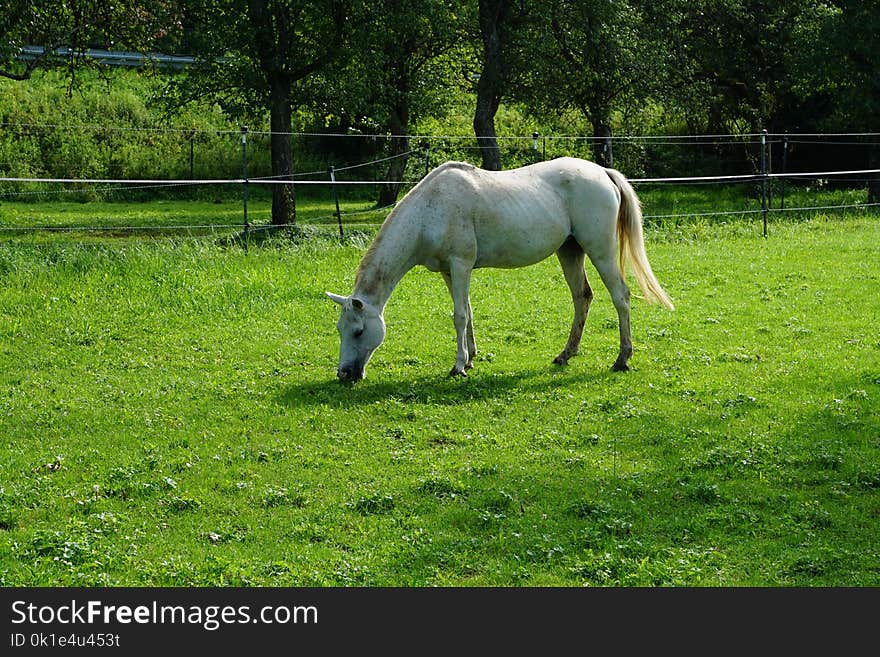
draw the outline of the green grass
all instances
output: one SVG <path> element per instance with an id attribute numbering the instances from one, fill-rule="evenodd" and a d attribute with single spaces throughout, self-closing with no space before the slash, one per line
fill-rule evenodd
<path id="1" fill-rule="evenodd" d="M 649 225 L 648 250 L 654 270 L 676 304 L 674 313 L 633 300 L 633 371 L 611 372 L 617 349 L 616 316 L 607 294 L 593 273 L 595 295 L 580 356 L 563 369 L 550 364 L 567 337 L 571 311 L 567 289 L 554 258 L 522 270 L 475 272 L 472 295 L 480 355 L 468 379 L 446 378 L 455 355 L 450 300 L 440 277 L 418 268 L 404 278 L 386 309 L 388 335 L 360 385 L 344 386 L 335 382 L 337 308 L 322 292 L 348 293 L 366 240 L 271 241 L 245 252 L 205 239 L 72 239 L 66 235 L 17 234 L 0 245 L 0 585 L 31 585 L 529 586 L 636 585 L 877 586 L 880 582 L 880 282 L 878 217 L 856 213 L 772 223 L 768 240 L 760 236 L 759 220 Z"/>
<path id="2" fill-rule="evenodd" d="M 75 233 L 78 240 L 103 235 L 120 236 L 146 234 L 203 235 L 207 233 L 227 234 L 241 230 L 244 223 L 242 199 L 226 193 L 212 201 L 198 200 L 159 200 L 140 202 L 57 202 L 41 203 L 0 201 L 0 240 L 15 238 L 27 232 L 41 233 L 40 239 L 56 240 L 52 233 Z M 339 201 L 344 226 L 351 228 L 367 223 L 375 225 L 381 223 L 387 211 L 375 210 L 373 202 L 362 200 Z M 335 204 L 333 200 L 308 200 L 297 205 L 297 220 L 303 224 L 336 226 Z M 253 227 L 271 223 L 271 202 L 264 193 L 248 201 L 248 220 Z"/>
<path id="3" fill-rule="evenodd" d="M 42 232 L 42 239 L 53 239 L 51 232 L 76 233 L 79 240 L 102 235 L 120 236 L 144 234 L 204 235 L 240 231 L 243 225 L 243 205 L 239 190 L 219 187 L 213 200 L 164 199 L 147 201 L 88 202 L 59 200 L 50 195 L 47 202 L 0 199 L 0 240 L 14 238 L 26 232 Z M 645 207 L 646 223 L 676 230 L 693 231 L 694 227 L 735 222 L 739 225 L 749 226 L 742 218 L 760 222 L 761 201 L 756 187 L 739 184 L 711 188 L 658 185 L 645 185 L 638 190 Z M 789 210 L 813 207 L 827 208 L 864 203 L 867 195 L 864 189 L 828 189 L 822 185 L 804 186 L 788 185 L 785 194 L 785 211 L 781 209 L 782 195 L 777 183 L 773 193 L 771 219 L 790 220 Z M 376 209 L 369 190 L 345 191 L 339 202 L 344 229 L 357 230 L 365 226 L 376 226 L 384 220 L 388 209 Z M 337 226 L 336 208 L 330 189 L 315 187 L 300 193 L 297 209 L 297 222 L 303 225 L 323 226 L 333 229 Z M 248 220 L 253 227 L 271 223 L 271 200 L 265 189 L 257 188 L 249 191 Z"/>

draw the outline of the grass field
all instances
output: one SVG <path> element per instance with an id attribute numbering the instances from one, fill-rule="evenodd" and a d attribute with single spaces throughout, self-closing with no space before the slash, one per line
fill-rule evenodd
<path id="1" fill-rule="evenodd" d="M 0 242 L 34 232 L 43 239 L 55 239 L 57 233 L 73 233 L 78 240 L 104 237 L 143 236 L 205 236 L 241 231 L 244 220 L 243 206 L 239 189 L 233 186 L 214 189 L 215 195 L 212 199 L 135 201 L 127 199 L 125 190 L 118 191 L 119 200 L 114 202 L 65 200 L 66 196 L 58 191 L 31 192 L 32 196 L 0 195 Z M 710 188 L 657 185 L 639 186 L 638 193 L 645 203 L 647 222 L 653 225 L 682 225 L 687 232 L 709 223 L 732 222 L 737 226 L 748 225 L 741 220 L 760 221 L 761 202 L 756 189 L 749 190 L 749 185 L 734 184 Z M 867 190 L 832 188 L 823 185 L 789 186 L 785 192 L 777 186 L 770 205 L 776 210 L 771 216 L 788 218 L 790 210 L 808 207 L 830 208 L 865 203 Z M 344 232 L 378 226 L 387 214 L 387 209 L 376 209 L 369 188 L 363 188 L 339 201 Z M 306 226 L 321 226 L 338 234 L 335 202 L 329 189 L 313 187 L 305 199 L 301 191 L 297 207 L 297 222 Z M 248 220 L 253 227 L 267 226 L 271 220 L 270 202 L 265 187 L 249 191 Z M 712 216 L 718 212 L 743 214 Z M 50 202 L 34 202 L 47 197 Z"/>
<path id="2" fill-rule="evenodd" d="M 568 292 L 555 259 L 519 271 L 476 271 L 472 292 L 479 357 L 468 379 L 446 378 L 455 355 L 450 303 L 441 278 L 418 268 L 404 278 L 387 307 L 388 337 L 371 362 L 367 379 L 354 387 L 335 382 L 337 308 L 323 292 L 349 293 L 369 234 L 356 233 L 342 245 L 331 237 L 269 242 L 245 251 L 209 239 L 75 238 L 65 235 L 19 234 L 0 242 L 0 585 L 557 586 L 605 585 L 776 586 L 878 586 L 880 576 L 880 220 L 860 213 L 775 222 L 765 240 L 756 221 L 658 223 L 646 232 L 652 268 L 677 305 L 673 313 L 633 299 L 633 370 L 614 374 L 618 327 L 610 299 L 590 269 L 596 293 L 580 355 L 563 369 L 550 364 L 566 339 L 571 311 Z"/>

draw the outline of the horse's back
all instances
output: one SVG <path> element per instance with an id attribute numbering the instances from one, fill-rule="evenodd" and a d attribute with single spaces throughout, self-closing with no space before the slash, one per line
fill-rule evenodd
<path id="1" fill-rule="evenodd" d="M 519 267 L 539 262 L 555 252 L 569 237 L 574 236 L 586 248 L 591 241 L 613 239 L 619 196 L 616 188 L 602 167 L 588 161 L 566 157 L 508 170 L 491 172 L 463 162 L 447 162 L 433 170 L 411 194 L 410 202 L 420 214 L 427 257 L 431 263 L 443 263 L 454 250 L 473 262 L 474 267 Z"/>
<path id="2" fill-rule="evenodd" d="M 472 207 L 476 215 L 484 219 L 489 217 L 502 224 L 520 219 L 522 214 L 532 214 L 533 221 L 540 223 L 542 216 L 549 217 L 562 213 L 574 215 L 595 212 L 615 215 L 620 202 L 620 193 L 603 166 L 581 159 L 567 156 L 508 170 L 490 171 L 462 162 L 449 162 L 435 169 L 430 176 L 436 176 L 435 185 L 438 194 L 449 196 L 459 206 Z"/>

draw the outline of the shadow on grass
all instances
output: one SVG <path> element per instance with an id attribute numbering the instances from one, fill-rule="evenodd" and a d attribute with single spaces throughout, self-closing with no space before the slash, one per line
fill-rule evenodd
<path id="1" fill-rule="evenodd" d="M 426 531 L 415 544 L 402 544 L 382 565 L 382 573 L 406 573 L 407 585 L 434 585 L 452 581 L 473 581 L 510 586 L 563 580 L 567 585 L 629 586 L 710 585 L 833 586 L 870 585 L 876 582 L 875 540 L 879 521 L 875 501 L 880 482 L 880 451 L 876 441 L 864 437 L 879 435 L 870 386 L 880 383 L 876 373 L 866 373 L 816 386 L 830 401 L 809 409 L 796 408 L 779 431 L 760 431 L 767 409 L 749 400 L 740 406 L 694 407 L 687 411 L 648 413 L 630 419 L 625 429 L 606 430 L 595 444 L 569 442 L 563 451 L 550 444 L 543 458 L 526 458 L 513 464 L 496 458 L 480 463 L 450 479 L 428 479 L 430 484 L 388 491 L 397 503 L 392 513 L 404 524 L 414 518 Z M 730 414 L 738 410 L 755 430 L 731 432 Z M 566 373 L 562 379 L 602 383 L 603 377 Z M 447 481 L 456 484 L 456 497 L 439 494 Z"/>
<path id="2" fill-rule="evenodd" d="M 301 244 L 313 242 L 330 242 L 348 244 L 363 247 L 371 239 L 373 232 L 366 230 L 347 230 L 342 238 L 335 231 L 335 226 L 316 224 L 303 224 L 283 225 L 279 226 L 269 224 L 252 226 L 246 232 L 240 231 L 228 236 L 224 236 L 215 241 L 216 246 L 227 248 L 271 248 L 289 244 Z"/>
<path id="3" fill-rule="evenodd" d="M 466 377 L 451 377 L 439 374 L 412 378 L 368 379 L 355 383 L 344 383 L 331 379 L 290 385 L 278 395 L 277 401 L 287 406 L 296 407 L 326 405 L 338 408 L 349 408 L 392 399 L 414 403 L 452 405 L 503 397 L 512 392 L 520 394 L 535 390 L 545 391 L 548 387 L 578 385 L 590 390 L 628 374 L 610 371 L 583 371 L 549 365 L 505 373 L 475 372 Z"/>

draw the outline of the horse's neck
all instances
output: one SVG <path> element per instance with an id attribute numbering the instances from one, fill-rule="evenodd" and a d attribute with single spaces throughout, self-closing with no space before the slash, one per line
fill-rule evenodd
<path id="1" fill-rule="evenodd" d="M 398 217 L 396 221 L 389 221 L 383 226 L 361 264 L 356 279 L 353 295 L 368 302 L 382 312 L 392 292 L 403 276 L 417 264 L 415 256 L 417 239 L 415 231 L 408 230 L 402 217 Z"/>

